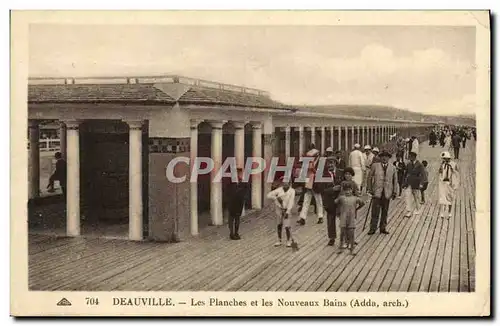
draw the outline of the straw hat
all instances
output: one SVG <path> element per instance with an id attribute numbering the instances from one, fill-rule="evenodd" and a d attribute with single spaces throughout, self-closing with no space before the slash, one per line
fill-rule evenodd
<path id="1" fill-rule="evenodd" d="M 441 158 L 446 159 L 451 159 L 451 156 L 449 152 L 447 151 L 445 151 L 441 153 Z"/>

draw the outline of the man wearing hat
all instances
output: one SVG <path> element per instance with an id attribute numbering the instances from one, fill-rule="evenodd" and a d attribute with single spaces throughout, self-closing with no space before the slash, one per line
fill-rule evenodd
<path id="1" fill-rule="evenodd" d="M 305 225 L 310 204 L 312 199 L 314 198 L 318 219 L 318 223 L 323 223 L 323 205 L 322 198 L 321 189 L 315 181 L 318 165 L 320 152 L 315 148 L 314 144 L 310 144 L 310 149 L 305 155 L 309 157 L 313 157 L 314 159 L 310 164 L 308 168 L 307 174 L 307 178 L 304 187 L 304 198 L 299 217 L 297 224 L 301 225 Z"/>
<path id="2" fill-rule="evenodd" d="M 406 190 L 406 211 L 405 217 L 411 217 L 412 214 L 419 215 L 421 212 L 421 205 L 420 207 L 421 196 L 420 189 L 423 183 L 425 174 L 425 168 L 421 162 L 417 160 L 417 154 L 413 151 L 409 153 L 409 161 L 406 166 L 406 174 L 405 179 L 403 183 L 403 189 L 410 188 Z"/>
<path id="3" fill-rule="evenodd" d="M 364 149 L 365 151 L 363 155 L 365 162 L 365 174 L 363 178 L 363 182 L 361 192 L 362 190 L 362 193 L 366 192 L 366 187 L 368 175 L 369 174 L 374 156 L 370 145 L 365 145 Z"/>
<path id="4" fill-rule="evenodd" d="M 375 233 L 378 228 L 382 234 L 388 234 L 387 228 L 387 219 L 390 201 L 391 199 L 395 199 L 398 192 L 398 182 L 396 169 L 393 165 L 388 163 L 391 155 L 388 151 L 384 150 L 380 155 L 380 161 L 372 164 L 367 180 L 368 193 L 372 194 L 372 206 L 370 228 L 368 234 L 371 235 Z"/>
<path id="5" fill-rule="evenodd" d="M 378 147 L 374 147 L 372 151 L 373 155 L 374 155 L 372 159 L 372 164 L 374 163 L 381 162 L 381 160 L 379 156 L 380 149 L 379 151 Z"/>
<path id="6" fill-rule="evenodd" d="M 239 233 L 240 218 L 242 214 L 244 206 L 249 194 L 249 190 L 248 183 L 243 182 L 242 177 L 243 173 L 243 169 L 239 168 L 237 170 L 238 177 L 236 182 L 231 181 L 229 185 L 228 197 L 226 197 L 226 206 L 228 207 L 229 213 L 228 224 L 230 232 L 230 240 L 241 240 Z"/>
<path id="7" fill-rule="evenodd" d="M 360 150 L 360 144 L 356 143 L 354 146 L 354 150 L 350 153 L 349 158 L 349 166 L 353 169 L 355 174 L 353 179 L 359 189 L 361 189 L 362 185 L 364 172 L 366 168 L 364 157 Z"/>

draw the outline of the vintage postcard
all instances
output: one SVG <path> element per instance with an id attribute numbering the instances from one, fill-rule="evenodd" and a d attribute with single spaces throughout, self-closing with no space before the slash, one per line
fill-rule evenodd
<path id="1" fill-rule="evenodd" d="M 15 11 L 11 12 L 11 140 L 11 315 L 21 316 L 490 316 L 490 12 L 484 11 Z"/>

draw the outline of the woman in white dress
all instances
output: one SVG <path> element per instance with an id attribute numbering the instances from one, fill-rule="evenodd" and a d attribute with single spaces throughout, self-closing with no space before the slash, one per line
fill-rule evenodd
<path id="1" fill-rule="evenodd" d="M 439 169 L 438 189 L 439 191 L 440 217 L 444 218 L 446 214 L 446 207 L 448 207 L 448 218 L 453 217 L 451 212 L 456 190 L 458 187 L 460 181 L 459 178 L 460 177 L 457 162 L 451 161 L 451 157 L 450 152 L 446 151 L 441 153 L 442 162 Z"/>

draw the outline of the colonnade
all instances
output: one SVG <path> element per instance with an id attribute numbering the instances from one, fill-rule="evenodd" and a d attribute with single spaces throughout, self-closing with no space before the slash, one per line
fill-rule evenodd
<path id="1" fill-rule="evenodd" d="M 327 147 L 331 147 L 335 150 L 339 150 L 348 151 L 356 142 L 363 146 L 368 144 L 372 146 L 378 146 L 390 141 L 390 137 L 395 134 L 401 135 L 402 131 L 402 127 L 394 125 L 368 126 L 359 125 L 353 126 L 286 126 L 278 127 L 285 133 L 285 158 L 291 157 L 291 146 L 292 140 L 291 133 L 292 129 L 297 129 L 299 134 L 298 150 L 301 156 L 307 151 L 305 142 L 305 138 L 306 133 L 310 133 L 310 143 L 316 145 L 316 131 L 320 131 L 320 138 L 319 147 L 316 147 L 323 155 Z M 326 131 L 329 131 L 329 137 L 326 137 Z M 337 142 L 334 141 L 336 134 Z"/>
<path id="2" fill-rule="evenodd" d="M 406 125 L 382 125 L 324 126 L 294 126 L 282 126 L 285 132 L 285 157 L 291 157 L 291 128 L 297 128 L 299 132 L 299 153 L 306 153 L 305 142 L 305 133 L 310 132 L 311 143 L 316 143 L 316 130 L 320 131 L 320 151 L 323 155 L 327 147 L 331 146 L 336 150 L 349 150 L 349 138 L 351 144 L 359 143 L 363 146 L 367 144 L 378 146 L 389 141 L 391 135 L 396 134 L 406 136 L 418 130 Z M 60 137 L 61 145 L 61 151 L 67 162 L 66 229 L 68 236 L 80 236 L 80 133 L 79 128 L 81 121 L 75 120 L 61 121 Z M 125 121 L 129 128 L 129 240 L 143 240 L 143 168 L 142 163 L 143 121 Z M 263 121 L 229 121 L 235 128 L 234 139 L 234 154 L 237 167 L 244 168 L 245 138 L 244 126 L 250 122 L 252 129 L 252 157 L 260 157 L 276 155 L 270 149 L 262 147 L 270 145 L 266 142 L 262 143 L 263 129 Z M 223 120 L 191 120 L 190 129 L 190 154 L 192 161 L 197 157 L 198 141 L 198 125 L 204 121 L 211 125 L 211 157 L 214 163 L 214 168 L 211 173 L 212 181 L 222 164 L 223 125 L 228 122 Z M 40 164 L 39 141 L 39 125 L 37 120 L 29 120 L 30 164 L 29 175 L 30 181 L 29 198 L 34 199 L 40 195 Z M 213 225 L 223 225 L 222 186 L 221 182 L 210 182 L 210 212 Z M 192 235 L 198 235 L 198 195 L 197 182 L 190 182 L 190 231 Z M 251 178 L 251 201 L 253 209 L 262 209 L 262 174 L 253 174 Z M 272 157 L 264 157 L 265 162 L 269 162 Z M 336 144 L 334 144 L 334 134 L 338 135 Z M 329 140 L 325 135 L 329 129 Z"/>

